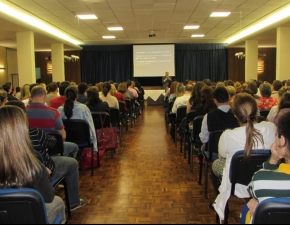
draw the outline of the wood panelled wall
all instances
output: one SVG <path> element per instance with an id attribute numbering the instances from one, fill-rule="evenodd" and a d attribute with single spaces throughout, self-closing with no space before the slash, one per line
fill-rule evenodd
<path id="1" fill-rule="evenodd" d="M 235 53 L 242 52 L 246 53 L 245 52 L 245 48 L 229 48 L 228 51 L 228 78 L 229 80 L 238 81 L 244 81 L 245 79 L 245 59 L 240 59 L 236 57 L 235 58 Z M 258 75 L 258 72 L 257 75 L 257 80 L 267 81 L 271 83 L 276 79 L 276 48 L 259 48 L 258 51 L 259 54 L 265 54 L 264 61 L 264 72 Z"/>
<path id="2" fill-rule="evenodd" d="M 228 48 L 228 79 L 235 81 L 245 81 L 245 59 L 239 59 L 235 57 L 235 53 L 240 52 L 245 52 L 245 48 Z M 276 76 L 276 48 L 259 48 L 258 51 L 261 54 L 267 54 L 264 58 L 264 72 L 259 75 L 259 77 L 257 72 L 257 79 L 258 79 L 272 83 Z M 81 51 L 65 51 L 64 55 L 70 56 L 71 55 L 75 55 L 80 57 L 80 60 L 76 62 L 65 62 L 65 80 L 69 81 L 73 81 L 77 83 L 81 82 Z M 52 74 L 47 74 L 46 69 L 47 61 L 45 58 L 51 56 L 51 52 L 36 52 L 35 55 L 36 63 L 36 67 L 39 67 L 41 71 L 41 81 L 47 84 L 52 82 Z"/>
<path id="3" fill-rule="evenodd" d="M 64 54 L 65 55 L 69 56 L 74 55 L 79 56 L 80 58 L 78 61 L 74 62 L 65 62 L 65 68 L 64 66 L 65 72 L 65 80 L 69 81 L 73 81 L 77 83 L 81 82 L 81 52 L 79 51 L 65 51 Z M 40 68 L 41 74 L 41 82 L 48 84 L 52 82 L 52 76 L 51 74 L 47 74 L 47 70 L 46 65 L 47 67 L 47 62 L 46 58 L 51 56 L 51 52 L 36 52 L 35 55 L 35 60 L 36 68 Z M 52 66 L 53 64 L 53 58 L 52 60 Z M 54 81 L 57 82 L 59 81 Z"/>

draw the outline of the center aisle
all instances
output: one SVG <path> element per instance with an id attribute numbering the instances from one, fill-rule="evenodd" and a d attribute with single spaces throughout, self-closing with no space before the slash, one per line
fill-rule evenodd
<path id="1" fill-rule="evenodd" d="M 111 158 L 111 152 L 106 152 L 104 158 L 104 162 L 101 168 L 96 168 L 94 177 L 90 176 L 90 170 L 80 171 L 80 196 L 88 198 L 88 205 L 72 212 L 72 219 L 67 222 L 70 224 L 183 224 L 188 223 L 192 224 L 196 223 L 211 224 L 215 224 L 215 212 L 209 209 L 207 205 L 209 200 L 213 201 L 215 197 L 210 182 L 209 185 L 209 199 L 203 199 L 203 186 L 197 184 L 199 168 L 195 162 L 193 173 L 189 173 L 189 165 L 181 152 L 178 145 L 177 149 L 166 130 L 163 107 L 159 105 L 155 106 L 146 106 L 142 114 L 137 119 L 133 127 L 129 126 L 128 133 L 123 126 L 123 147 L 119 147 L 114 154 L 114 158 Z M 241 207 L 241 201 L 234 200 L 234 204 L 230 202 L 230 223 L 238 223 L 239 211 Z"/>

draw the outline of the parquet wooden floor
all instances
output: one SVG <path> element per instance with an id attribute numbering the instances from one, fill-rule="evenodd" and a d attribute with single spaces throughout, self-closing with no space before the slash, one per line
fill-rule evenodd
<path id="1" fill-rule="evenodd" d="M 101 168 L 96 168 L 94 177 L 90 176 L 90 170 L 80 171 L 80 195 L 88 199 L 87 205 L 79 209 L 72 212 L 72 219 L 67 222 L 70 224 L 215 224 L 215 212 L 209 209 L 207 203 L 215 199 L 215 195 L 209 177 L 209 199 L 204 199 L 203 194 L 203 185 L 198 185 L 198 178 L 199 166 L 195 161 L 193 173 L 189 172 L 189 165 L 180 152 L 179 145 L 175 147 L 174 143 L 170 136 L 166 131 L 163 108 L 161 105 L 153 106 L 147 106 L 145 103 L 145 108 L 141 115 L 137 118 L 136 124 L 126 132 L 124 127 L 123 138 L 123 147 L 118 147 L 112 159 L 110 152 L 105 153 L 104 162 Z M 238 224 L 240 210 L 245 201 L 231 196 L 229 204 L 230 208 L 229 223 Z M 60 188 L 57 193 L 63 196 L 63 192 Z"/>

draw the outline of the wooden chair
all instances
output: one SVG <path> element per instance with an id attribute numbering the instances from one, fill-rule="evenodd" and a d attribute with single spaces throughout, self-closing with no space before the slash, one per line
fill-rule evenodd
<path id="1" fill-rule="evenodd" d="M 0 224 L 48 224 L 48 220 L 47 216 L 45 203 L 43 198 L 41 194 L 37 190 L 30 188 L 0 188 Z M 54 220 L 52 224 L 61 224 L 62 220 L 64 220 L 61 215 L 57 215 Z"/>

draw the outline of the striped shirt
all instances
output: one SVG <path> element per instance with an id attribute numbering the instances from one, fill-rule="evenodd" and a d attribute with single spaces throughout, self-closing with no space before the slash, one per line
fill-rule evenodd
<path id="1" fill-rule="evenodd" d="M 279 166 L 270 164 L 267 160 L 263 165 L 263 169 L 261 169 L 254 174 L 251 182 L 249 185 L 249 190 L 252 196 L 260 202 L 266 199 L 274 197 L 290 197 L 290 164 L 281 163 Z"/>
<path id="2" fill-rule="evenodd" d="M 30 102 L 26 107 L 26 111 L 29 123 L 29 128 L 37 128 L 42 129 L 46 131 L 53 130 L 64 130 L 64 126 L 59 111 L 51 107 L 45 105 L 41 103 Z"/>

